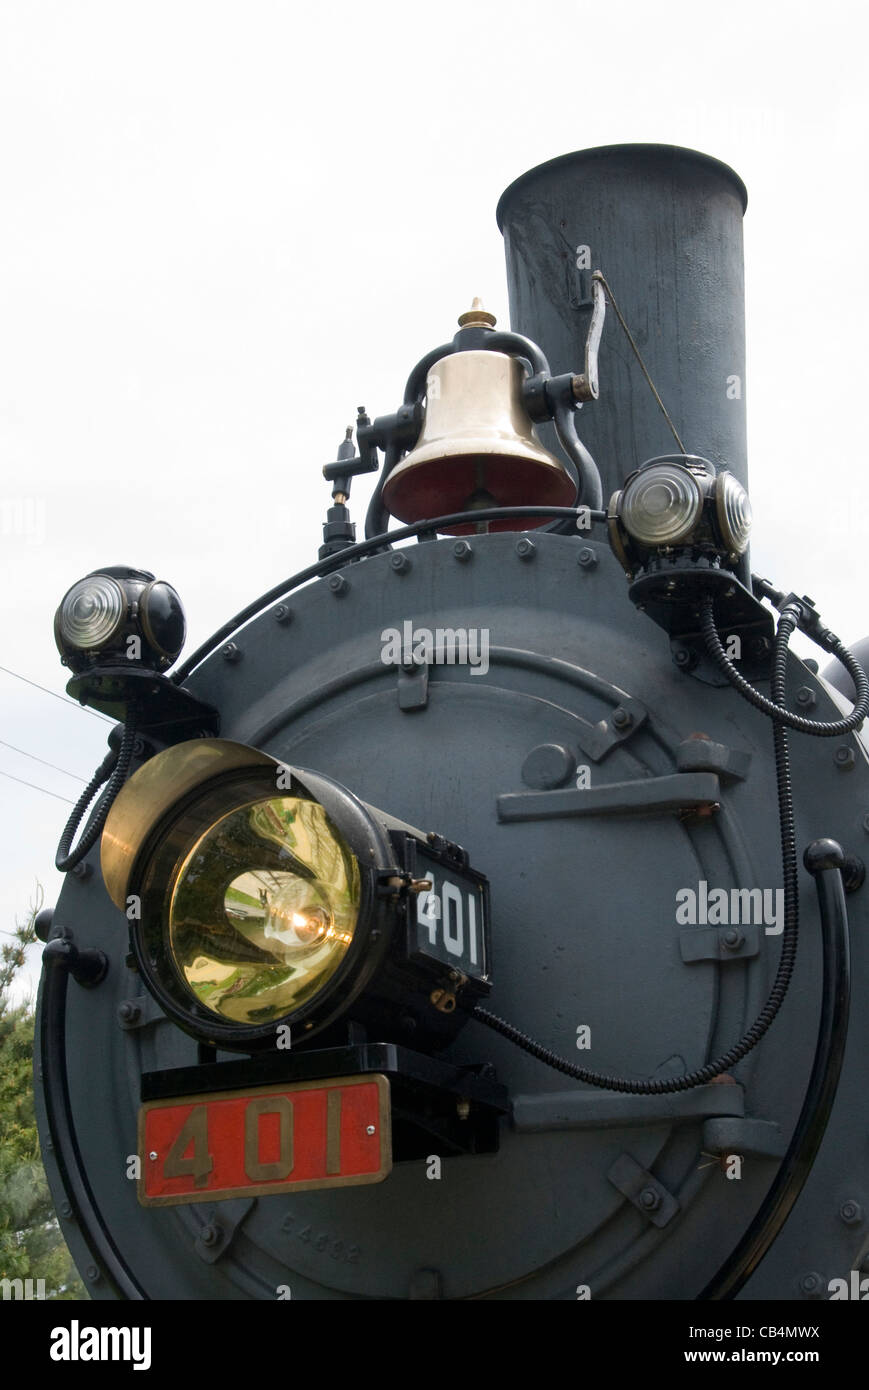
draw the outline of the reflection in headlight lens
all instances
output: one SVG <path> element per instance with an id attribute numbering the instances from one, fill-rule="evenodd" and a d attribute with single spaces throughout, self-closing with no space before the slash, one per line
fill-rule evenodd
<path id="1" fill-rule="evenodd" d="M 168 945 L 177 971 L 198 1002 L 227 1022 L 259 1025 L 289 1015 L 317 994 L 338 969 L 352 941 L 361 899 L 361 881 L 357 860 L 318 802 L 287 796 L 254 801 L 223 816 L 196 841 L 174 878 L 169 906 Z"/>

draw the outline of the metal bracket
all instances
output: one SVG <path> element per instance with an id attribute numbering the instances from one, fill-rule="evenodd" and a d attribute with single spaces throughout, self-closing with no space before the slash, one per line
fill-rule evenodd
<path id="1" fill-rule="evenodd" d="M 606 299 L 599 271 L 591 276 L 591 290 L 593 307 L 585 345 L 584 372 L 574 377 L 573 389 L 576 399 L 581 402 L 597 400 L 599 396 L 598 355 L 604 324 L 606 309 Z M 588 294 L 584 283 L 581 288 Z"/>
<path id="2" fill-rule="evenodd" d="M 688 1124 L 709 1116 L 742 1118 L 744 1111 L 744 1092 L 740 1085 L 722 1085 L 710 1083 L 686 1091 L 647 1095 L 576 1090 L 538 1094 L 519 1094 L 513 1097 L 511 1123 L 517 1132 L 539 1132 L 649 1126 L 663 1124 Z"/>
<path id="3" fill-rule="evenodd" d="M 47 967 L 59 965 L 67 970 L 70 976 L 83 988 L 92 988 L 101 983 L 107 973 L 109 964 L 107 955 L 100 950 L 92 948 L 80 948 L 76 945 L 73 932 L 65 925 L 52 925 L 51 934 L 43 952 L 43 964 Z"/>
<path id="4" fill-rule="evenodd" d="M 137 730 L 143 737 L 156 737 L 162 745 L 188 739 L 200 731 L 217 735 L 220 726 L 219 713 L 213 706 L 202 701 L 164 675 L 127 666 L 113 665 L 94 669 L 71 679 L 66 686 L 67 693 L 79 703 L 125 723 L 131 704 L 137 707 Z"/>
<path id="5" fill-rule="evenodd" d="M 398 686 L 399 708 L 405 711 L 409 711 L 426 708 L 428 700 L 429 668 L 426 663 L 411 666 L 398 668 Z"/>
<path id="6" fill-rule="evenodd" d="M 783 1157 L 787 1149 L 787 1140 L 776 1123 L 749 1117 L 715 1117 L 705 1121 L 702 1132 L 702 1148 L 708 1152 L 735 1153 L 740 1154 L 749 1153 L 761 1156 L 779 1158 Z"/>
<path id="7" fill-rule="evenodd" d="M 691 927 L 680 932 L 680 951 L 683 962 L 690 963 L 709 960 L 723 962 L 754 957 L 760 954 L 760 935 L 758 927 L 751 925 L 737 927 Z"/>
<path id="8" fill-rule="evenodd" d="M 679 772 L 707 771 L 716 773 L 724 783 L 747 779 L 751 763 L 751 754 L 708 739 L 704 736 L 690 738 L 679 744 L 676 750 L 676 765 Z"/>
<path id="9" fill-rule="evenodd" d="M 624 1196 L 655 1226 L 661 1228 L 667 1225 L 679 1210 L 680 1204 L 657 1179 L 628 1154 L 624 1153 L 614 1163 L 607 1174 L 608 1180 Z"/>
<path id="10" fill-rule="evenodd" d="M 699 772 L 667 775 L 587 788 L 571 788 L 540 792 L 508 793 L 497 798 L 497 819 L 502 822 L 537 820 L 566 816 L 603 815 L 641 815 L 682 812 L 696 810 L 710 811 L 720 803 L 719 779 L 711 773 Z"/>
<path id="11" fill-rule="evenodd" d="M 219 1220 L 211 1218 L 202 1225 L 197 1235 L 194 1247 L 195 1253 L 206 1263 L 213 1264 L 225 1253 L 231 1244 L 238 1229 L 256 1203 L 257 1198 L 249 1198 L 225 1201 L 221 1203 Z"/>
<path id="12" fill-rule="evenodd" d="M 646 708 L 637 700 L 627 697 L 616 707 L 608 718 L 585 730 L 577 737 L 577 742 L 584 753 L 595 762 L 599 762 L 614 748 L 629 738 L 646 722 L 648 715 Z"/>

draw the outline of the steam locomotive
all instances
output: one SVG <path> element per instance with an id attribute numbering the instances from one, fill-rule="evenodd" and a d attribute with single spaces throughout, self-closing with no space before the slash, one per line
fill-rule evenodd
<path id="1" fill-rule="evenodd" d="M 745 432 L 742 231 L 746 190 L 730 168 L 692 150 L 642 144 L 580 151 L 525 173 L 500 198 L 513 330 L 505 332 L 477 300 L 448 339 L 413 367 L 397 410 L 372 418 L 364 408 L 324 474 L 332 493 L 317 559 L 241 612 L 170 674 L 184 643 L 184 614 L 176 591 L 148 572 L 113 564 L 73 584 L 58 608 L 54 634 L 76 698 L 116 720 L 107 757 L 60 837 L 61 895 L 39 924 L 45 946 L 38 1019 L 37 1103 L 44 1158 L 66 1241 L 94 1298 L 377 1300 L 831 1299 L 863 1268 L 867 1247 L 866 1084 L 869 1012 L 849 1009 L 850 980 L 869 980 L 863 854 L 869 774 L 859 727 L 869 710 L 869 682 L 809 599 L 750 572 Z M 835 682 L 787 647 L 797 627 L 834 659 Z M 377 474 L 361 539 L 351 518 L 351 485 Z"/>

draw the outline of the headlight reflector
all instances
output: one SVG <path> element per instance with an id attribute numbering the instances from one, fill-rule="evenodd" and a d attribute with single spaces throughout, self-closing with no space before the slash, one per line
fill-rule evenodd
<path id="1" fill-rule="evenodd" d="M 296 797 L 275 797 L 247 804 L 228 813 L 201 835 L 183 862 L 170 889 L 167 924 L 169 952 L 181 980 L 199 1004 L 227 1021 L 249 1025 L 264 1024 L 295 1012 L 322 989 L 338 969 L 352 941 L 361 902 L 361 886 L 358 862 L 319 804 Z"/>

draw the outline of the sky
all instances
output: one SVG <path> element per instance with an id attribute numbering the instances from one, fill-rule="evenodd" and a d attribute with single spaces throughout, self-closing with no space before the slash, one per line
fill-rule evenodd
<path id="1" fill-rule="evenodd" d="M 846 0 L 815 4 L 733 0 L 728 3 L 441 0 L 434 6 L 232 0 L 0 0 L 0 665 L 63 695 L 66 676 L 53 643 L 52 616 L 67 587 L 100 564 L 144 566 L 179 589 L 189 620 L 188 652 L 250 599 L 315 559 L 329 493 L 320 475 L 362 402 L 374 416 L 396 409 L 411 365 L 451 333 L 474 294 L 508 325 L 503 246 L 493 212 L 502 189 L 530 167 L 574 149 L 625 142 L 663 142 L 695 148 L 731 164 L 749 188 L 745 228 L 749 474 L 754 515 L 752 569 L 815 599 L 827 623 L 849 642 L 869 632 L 863 582 L 869 523 L 864 472 L 867 168 L 863 5 Z M 107 724 L 0 671 L 0 931 L 8 931 L 42 889 L 50 906 L 62 886 L 52 860 L 70 805 L 104 754 Z M 371 482 L 354 485 L 353 516 L 362 520 Z"/>

